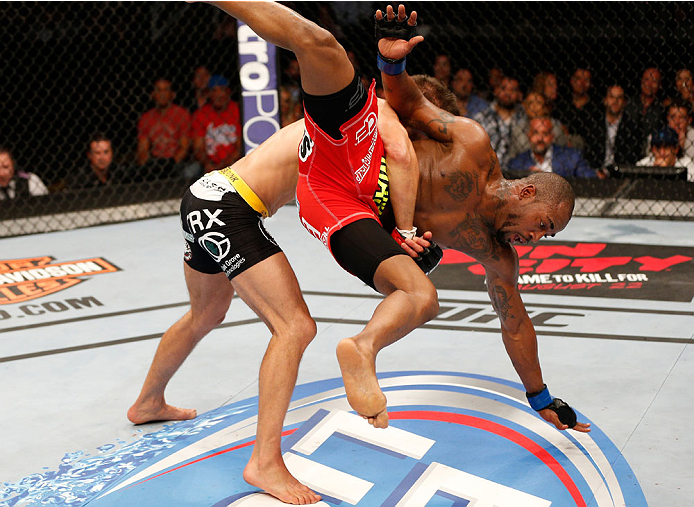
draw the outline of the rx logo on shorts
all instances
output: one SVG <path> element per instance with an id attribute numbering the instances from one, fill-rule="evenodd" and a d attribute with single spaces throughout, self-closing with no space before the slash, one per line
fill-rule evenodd
<path id="1" fill-rule="evenodd" d="M 209 232 L 198 239 L 198 243 L 207 251 L 216 262 L 219 262 L 228 255 L 230 248 L 230 240 L 222 234 L 218 232 Z"/>

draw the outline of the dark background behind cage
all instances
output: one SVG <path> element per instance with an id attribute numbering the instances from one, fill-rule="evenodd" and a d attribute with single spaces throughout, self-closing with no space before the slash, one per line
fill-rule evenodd
<path id="1" fill-rule="evenodd" d="M 234 19 L 206 4 L 131 2 L 1 2 L 0 8 L 2 51 L 0 58 L 2 113 L 0 117 L 0 144 L 11 148 L 19 169 L 37 173 L 53 192 L 48 196 L 33 198 L 24 203 L 0 200 L 0 220 L 44 214 L 178 198 L 188 181 L 166 184 L 151 182 L 84 193 L 62 190 L 62 181 L 77 167 L 86 165 L 87 140 L 97 130 L 112 138 L 116 161 L 134 165 L 138 117 L 152 106 L 150 95 L 156 77 L 170 78 L 177 95 L 174 103 L 183 103 L 190 94 L 193 70 L 200 65 L 229 78 L 238 101 L 238 60 Z M 683 2 L 409 2 L 406 6 L 419 12 L 419 29 L 426 39 L 407 61 L 409 73 L 431 73 L 435 54 L 450 54 L 454 69 L 459 66 L 471 68 L 478 86 L 484 86 L 488 70 L 495 65 L 519 80 L 525 92 L 537 72 L 547 70 L 557 74 L 560 99 L 571 96 L 567 81 L 578 66 L 588 67 L 593 73 L 592 99 L 601 101 L 607 86 L 618 82 L 629 97 L 638 94 L 641 74 L 646 67 L 657 66 L 663 75 L 661 98 L 675 95 L 674 78 L 678 68 L 692 69 L 694 50 L 694 3 Z M 284 2 L 305 16 L 332 31 L 345 47 L 354 51 L 363 73 L 377 78 L 372 16 L 375 9 L 387 5 L 368 2 Z M 678 211 L 635 212 L 633 216 L 649 215 L 676 218 L 692 216 L 693 203 Z M 600 187 L 605 181 L 588 181 L 599 199 L 616 197 Z M 599 214 L 605 208 L 591 201 L 593 207 L 576 208 L 578 214 Z M 691 202 L 691 184 L 682 183 L 680 194 Z M 0 222 L 0 236 L 30 232 L 10 230 Z M 291 54 L 282 51 L 279 67 L 285 65 Z M 111 213 L 105 221 L 133 218 Z M 155 209 L 149 215 L 171 213 L 170 208 Z M 64 218 L 56 228 L 70 227 Z M 667 199 L 672 191 L 665 189 L 661 198 Z"/>

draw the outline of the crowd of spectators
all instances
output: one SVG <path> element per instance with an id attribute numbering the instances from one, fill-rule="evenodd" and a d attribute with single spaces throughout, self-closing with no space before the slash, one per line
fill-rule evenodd
<path id="1" fill-rule="evenodd" d="M 655 67 L 646 68 L 641 77 L 640 92 L 629 99 L 622 84 L 614 83 L 606 88 L 604 95 L 598 95 L 592 87 L 592 71 L 586 68 L 576 68 L 569 79 L 570 96 L 560 97 L 557 76 L 550 72 L 539 72 L 523 93 L 523 88 L 515 78 L 504 74 L 496 66 L 490 70 L 488 81 L 490 91 L 486 99 L 476 92 L 472 72 L 463 68 L 453 70 L 450 88 L 457 97 L 461 113 L 479 122 L 487 131 L 503 170 L 512 175 L 532 171 L 554 171 L 565 176 L 609 178 L 625 168 L 636 174 L 640 166 L 686 168 L 688 182 L 694 180 L 694 129 L 692 125 L 692 105 L 694 101 L 694 82 L 691 71 L 685 69 L 678 71 L 675 77 L 676 97 L 662 97 L 662 73 Z M 441 66 L 438 56 L 431 67 L 435 74 Z M 677 177 L 678 171 L 672 171 L 671 176 Z"/>
<path id="2" fill-rule="evenodd" d="M 694 103 L 694 81 L 691 70 L 681 69 L 674 76 L 674 96 L 662 96 L 662 73 L 655 66 L 643 70 L 638 94 L 632 97 L 625 96 L 625 83 L 611 83 L 601 95 L 592 86 L 592 71 L 586 68 L 576 68 L 569 79 L 567 96 L 561 96 L 557 76 L 551 72 L 539 72 L 526 86 L 497 67 L 489 69 L 484 89 L 477 89 L 472 69 L 454 67 L 450 55 L 437 54 L 431 63 L 431 74 L 451 92 L 460 114 L 479 122 L 486 129 L 503 170 L 510 176 L 536 171 L 552 171 L 567 177 L 606 178 L 614 176 L 620 167 L 680 167 L 686 169 L 688 181 L 694 181 L 694 128 L 692 124 L 692 107 Z M 137 123 L 137 145 L 135 159 L 131 164 L 113 163 L 125 157 L 115 157 L 112 140 L 103 132 L 95 132 L 86 140 L 84 162 L 62 181 L 57 189 L 78 189 L 102 187 L 107 185 L 175 178 L 191 179 L 210 171 L 228 166 L 242 156 L 240 106 L 233 98 L 229 80 L 202 65 L 193 70 L 190 84 L 178 100 L 173 82 L 164 76 L 154 79 L 150 93 L 152 107 L 142 112 Z M 20 170 L 10 150 L 0 146 L 0 200 L 19 198 L 23 195 L 45 195 L 50 191 L 37 174 Z M 279 103 L 280 122 L 283 127 L 302 118 L 300 72 L 296 59 L 290 58 L 284 62 L 280 78 Z M 372 79 L 362 71 L 353 51 L 349 55 L 367 85 Z"/>

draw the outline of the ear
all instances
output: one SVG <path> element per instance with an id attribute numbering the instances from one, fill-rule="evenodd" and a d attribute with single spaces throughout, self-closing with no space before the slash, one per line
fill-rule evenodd
<path id="1" fill-rule="evenodd" d="M 529 198 L 534 198 L 536 193 L 536 188 L 534 185 L 530 184 L 525 186 L 524 186 L 519 193 L 519 199 L 521 200 Z"/>

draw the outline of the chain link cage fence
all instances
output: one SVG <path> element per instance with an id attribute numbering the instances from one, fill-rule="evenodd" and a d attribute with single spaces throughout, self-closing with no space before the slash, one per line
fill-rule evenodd
<path id="1" fill-rule="evenodd" d="M 186 187 L 207 168 L 196 156 L 189 114 L 208 98 L 203 84 L 209 74 L 227 77 L 233 100 L 239 101 L 237 22 L 210 5 L 161 2 L 1 2 L 2 29 L 0 147 L 0 236 L 12 236 L 178 213 L 179 199 Z M 576 159 L 567 174 L 578 195 L 575 215 L 677 219 L 694 219 L 694 132 L 691 108 L 694 99 L 693 2 L 413 2 L 405 6 L 419 12 L 419 31 L 426 39 L 408 59 L 408 73 L 436 75 L 458 94 L 460 109 L 481 122 L 489 132 L 507 177 L 522 176 L 529 166 L 517 163 L 524 157 L 536 166 L 538 158 L 532 159 L 534 116 L 550 116 L 553 136 L 552 166 L 568 153 Z M 386 5 L 367 2 L 285 2 L 288 6 L 332 32 L 346 48 L 363 78 L 377 78 L 372 13 Z M 138 147 L 140 118 L 156 105 L 155 83 L 169 82 L 174 103 L 188 110 L 178 118 L 179 133 L 167 133 L 178 145 L 155 152 L 154 142 Z M 278 59 L 278 75 L 282 89 L 296 90 L 296 68 L 292 53 L 281 50 Z M 289 118 L 296 107 L 296 95 L 288 94 L 284 111 Z M 183 130 L 189 133 L 190 145 L 180 142 Z M 510 120 L 499 122 L 499 114 L 511 111 Z M 203 88 L 195 89 L 196 75 Z M 470 93 L 469 78 L 476 86 Z"/>

